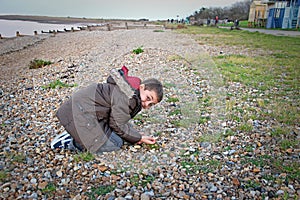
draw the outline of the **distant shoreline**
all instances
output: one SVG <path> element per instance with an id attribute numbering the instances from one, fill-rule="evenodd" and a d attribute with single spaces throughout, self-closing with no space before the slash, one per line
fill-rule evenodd
<path id="1" fill-rule="evenodd" d="M 147 28 L 161 28 L 161 25 L 158 25 L 152 22 L 147 21 L 147 19 L 133 20 L 111 19 L 103 19 L 83 18 L 61 17 L 39 16 L 15 15 L 0 15 L 0 39 L 29 35 L 41 33 L 53 33 L 55 34 L 61 32 L 72 32 L 82 30 L 102 30 L 138 28 L 145 28 L 147 25 Z"/>
<path id="2" fill-rule="evenodd" d="M 60 24 L 67 24 L 86 23 L 93 23 L 97 24 L 104 23 L 111 21 L 141 21 L 139 20 L 133 20 L 111 19 L 102 19 L 86 18 L 66 17 L 58 17 L 44 16 L 24 15 L 0 15 L 0 19 L 7 20 L 15 20 L 28 21 L 32 21 L 41 23 Z"/>

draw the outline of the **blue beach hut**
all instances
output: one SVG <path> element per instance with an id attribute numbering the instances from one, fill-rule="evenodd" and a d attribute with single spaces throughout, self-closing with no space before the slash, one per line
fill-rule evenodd
<path id="1" fill-rule="evenodd" d="M 292 28 L 299 28 L 300 16 L 300 0 L 276 0 L 272 1 L 269 1 L 270 4 L 266 28 L 283 28 L 287 29 Z"/>
<path id="2" fill-rule="evenodd" d="M 285 14 L 283 20 L 282 28 L 286 29 L 291 28 L 299 28 L 300 16 L 300 0 L 293 0 L 289 2 L 289 3 L 285 9 Z"/>

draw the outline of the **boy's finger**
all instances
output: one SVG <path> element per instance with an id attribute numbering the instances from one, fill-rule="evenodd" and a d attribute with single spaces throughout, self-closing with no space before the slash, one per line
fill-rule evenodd
<path id="1" fill-rule="evenodd" d="M 150 140 L 149 138 L 149 142 L 152 144 L 155 144 L 156 142 L 156 140 L 152 138 Z"/>

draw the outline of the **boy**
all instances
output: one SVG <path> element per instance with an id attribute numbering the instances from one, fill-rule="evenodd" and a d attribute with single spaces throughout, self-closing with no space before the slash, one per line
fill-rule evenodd
<path id="1" fill-rule="evenodd" d="M 128 69 L 124 66 L 119 71 L 113 70 L 106 83 L 98 84 L 93 84 L 74 93 L 71 98 L 60 107 L 56 114 L 60 122 L 65 127 L 66 131 L 56 137 L 51 143 L 51 148 L 65 148 L 73 150 L 77 149 L 81 150 L 87 150 L 93 153 L 98 153 L 119 150 L 123 144 L 123 140 L 132 143 L 138 143 L 155 144 L 155 139 L 149 136 L 143 136 L 127 122 L 143 109 L 147 109 L 161 101 L 163 96 L 163 88 L 161 83 L 155 79 L 148 79 L 141 83 L 140 78 L 128 76 Z"/>

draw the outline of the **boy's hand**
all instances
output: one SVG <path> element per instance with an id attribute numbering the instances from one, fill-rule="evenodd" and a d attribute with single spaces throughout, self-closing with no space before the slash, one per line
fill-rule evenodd
<path id="1" fill-rule="evenodd" d="M 139 144 L 143 144 L 141 143 L 150 144 L 155 144 L 156 142 L 155 138 L 154 138 L 150 136 L 145 136 L 143 135 L 140 141 L 136 143 Z"/>

